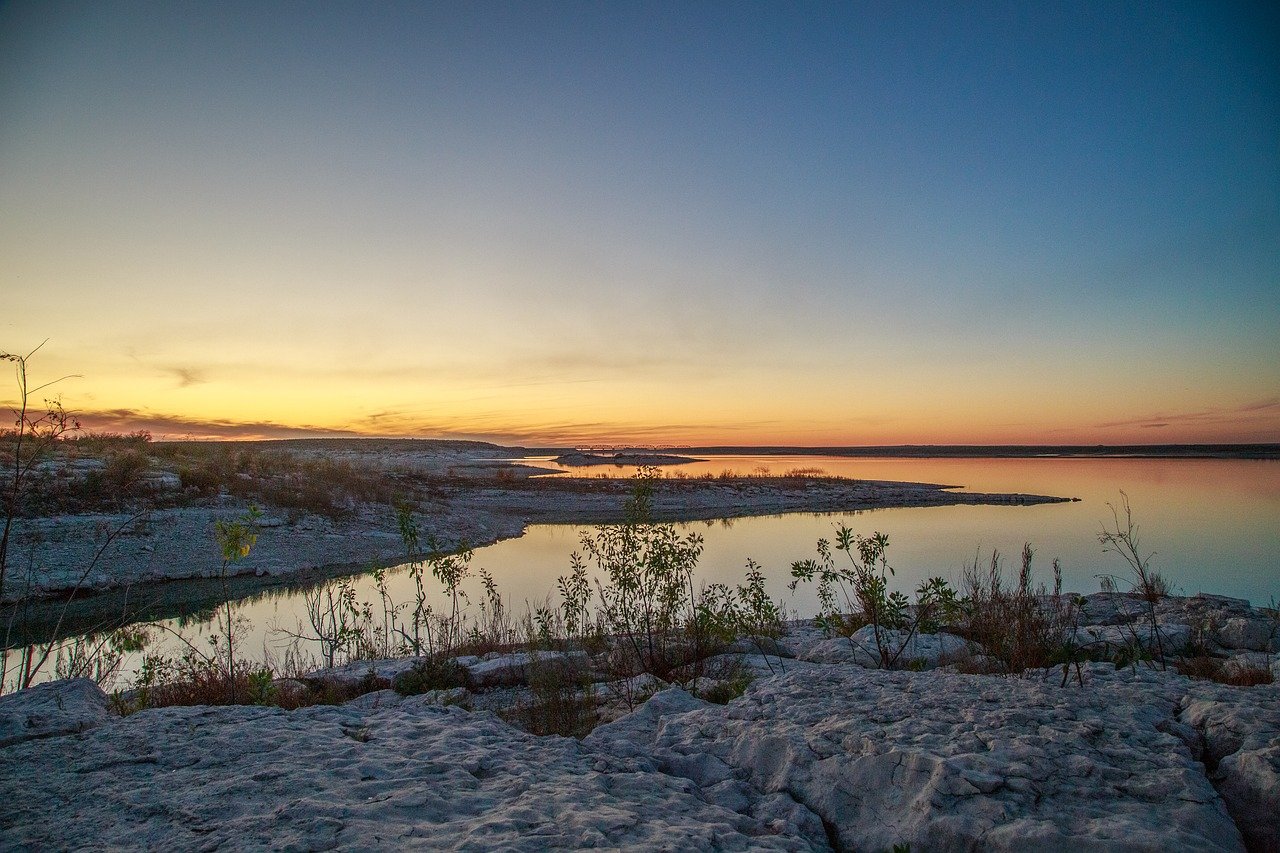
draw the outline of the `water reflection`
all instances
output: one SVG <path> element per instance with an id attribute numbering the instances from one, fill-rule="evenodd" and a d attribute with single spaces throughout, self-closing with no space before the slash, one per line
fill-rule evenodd
<path id="1" fill-rule="evenodd" d="M 1122 488 L 1130 497 L 1145 552 L 1156 552 L 1151 564 L 1181 593 L 1213 592 L 1265 603 L 1280 590 L 1280 461 L 1227 460 L 1072 459 L 857 459 L 826 457 L 759 457 L 737 456 L 680 466 L 685 476 L 717 475 L 723 470 L 820 468 L 826 474 L 867 479 L 943 483 L 974 491 L 1039 493 L 1081 498 L 1077 503 L 1027 506 L 961 506 L 878 510 L 831 515 L 798 514 L 682 524 L 682 532 L 698 531 L 706 540 L 698 577 L 704 582 L 739 583 L 749 557 L 763 566 L 772 596 L 783 601 L 788 612 L 809 616 L 817 609 L 812 590 L 802 587 L 794 596 L 786 590 L 791 562 L 814 555 L 814 543 L 843 521 L 860 534 L 879 530 L 890 535 L 889 560 L 897 571 L 891 587 L 911 592 L 922 580 L 937 574 L 958 582 L 964 564 L 976 558 L 985 563 L 994 549 L 1015 561 L 1025 541 L 1036 549 L 1039 578 L 1051 582 L 1051 560 L 1060 558 L 1067 591 L 1097 591 L 1099 574 L 1122 574 L 1126 567 L 1113 555 L 1104 555 L 1096 535 L 1111 518 L 1108 502 L 1117 502 Z M 516 614 L 546 601 L 588 528 L 569 525 L 536 525 L 522 537 L 477 550 L 471 567 L 489 569 Z M 302 593 L 296 588 L 272 588 L 239 603 L 235 611 L 253 626 L 239 647 L 258 658 L 281 655 L 284 631 L 293 631 L 306 619 Z M 211 625 L 189 617 L 169 621 L 197 645 L 206 644 Z M 386 580 L 394 598 L 412 600 L 412 584 L 404 570 L 392 570 Z M 377 591 L 366 576 L 356 581 L 358 597 L 373 602 Z M 465 589 L 478 601 L 480 588 L 474 577 Z"/>

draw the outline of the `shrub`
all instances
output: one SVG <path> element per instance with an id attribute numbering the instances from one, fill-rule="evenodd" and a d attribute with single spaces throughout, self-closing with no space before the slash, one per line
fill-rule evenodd
<path id="1" fill-rule="evenodd" d="M 501 713 L 504 718 L 535 735 L 557 735 L 580 738 L 590 733 L 596 723 L 599 703 L 590 678 L 580 667 L 562 660 L 539 660 L 535 649 L 535 658 L 528 668 L 529 697 Z M 536 643 L 531 643 L 530 648 L 536 648 Z"/>
<path id="2" fill-rule="evenodd" d="M 917 590 L 914 613 L 909 612 L 910 604 L 903 592 L 888 592 L 888 576 L 895 572 L 887 562 L 888 536 L 877 531 L 869 537 L 857 535 L 843 523 L 836 530 L 836 548 L 847 556 L 848 566 L 836 563 L 826 538 L 817 542 L 818 558 L 793 562 L 790 588 L 793 592 L 800 583 L 816 582 L 820 609 L 816 623 L 825 630 L 846 635 L 857 646 L 850 635 L 859 627 L 869 625 L 873 627 L 874 649 L 861 649 L 875 657 L 883 669 L 896 668 L 913 635 L 926 628 L 935 627 L 939 618 L 949 615 L 956 607 L 955 593 L 944 578 L 936 577 L 923 582 Z M 908 636 L 900 642 L 889 639 L 885 629 L 905 630 Z"/>
<path id="3" fill-rule="evenodd" d="M 1065 683 L 1068 666 L 1077 662 L 1080 650 L 1074 647 L 1074 632 L 1079 615 L 1074 597 L 1062 595 L 1061 567 L 1056 559 L 1053 564 L 1055 582 L 1051 595 L 1043 585 L 1032 586 L 1032 563 L 1034 552 L 1029 543 L 1024 545 L 1016 584 L 1007 588 L 1003 580 L 999 553 L 993 551 L 989 564 L 984 570 L 977 556 L 965 569 L 963 583 L 962 620 L 957 630 L 968 639 L 981 645 L 988 659 L 995 662 L 1000 674 L 1015 674 L 1028 670 L 1063 665 Z"/>
<path id="4" fill-rule="evenodd" d="M 392 682 L 391 686 L 396 692 L 406 696 L 419 694 L 434 690 L 467 687 L 469 683 L 469 677 L 466 668 L 457 663 L 455 659 L 438 655 L 428 655 L 414 664 L 412 668 L 397 676 Z"/>
<path id="5" fill-rule="evenodd" d="M 1116 553 L 1126 562 L 1131 574 L 1129 581 L 1132 592 L 1136 593 L 1146 604 L 1146 616 L 1151 635 L 1155 642 L 1154 654 L 1162 669 L 1166 667 L 1164 643 L 1156 616 L 1155 609 L 1161 598 L 1169 594 L 1169 585 L 1161 575 L 1150 568 L 1150 561 L 1155 556 L 1154 552 L 1143 557 L 1138 534 L 1138 528 L 1133 522 L 1128 495 L 1121 491 L 1121 504 L 1125 518 L 1123 526 L 1119 518 L 1120 513 L 1114 505 L 1108 504 L 1112 512 L 1114 529 L 1104 526 L 1097 536 L 1105 553 Z M 1135 648 L 1131 649 L 1132 657 L 1138 657 L 1141 651 L 1141 644 L 1135 634 L 1132 644 Z"/>
<path id="6" fill-rule="evenodd" d="M 1199 655 L 1180 659 L 1173 665 L 1177 671 L 1191 679 L 1209 680 L 1234 686 L 1248 687 L 1274 683 L 1274 677 L 1269 667 L 1259 664 L 1240 665 L 1207 655 Z"/>
<path id="7" fill-rule="evenodd" d="M 594 535 L 584 533 L 581 546 L 603 575 L 596 584 L 602 626 L 618 645 L 614 666 L 622 672 L 643 671 L 665 680 L 672 670 L 698 656 L 701 637 L 694 631 L 685 630 L 696 625 L 696 598 L 693 585 L 693 573 L 702 549 L 702 538 L 697 533 L 681 537 L 673 525 L 654 524 L 651 519 L 653 476 L 643 471 L 635 477 L 633 493 L 625 505 L 625 523 L 598 527 Z M 575 574 L 585 570 L 579 558 L 575 555 Z M 569 581 L 569 588 L 581 590 L 580 581 Z M 577 599 L 569 606 L 581 612 L 581 601 Z"/>
<path id="8" fill-rule="evenodd" d="M 723 705 L 743 695 L 753 679 L 748 675 L 740 675 L 730 679 L 716 679 L 710 687 L 700 692 L 699 697 L 711 703 Z"/>

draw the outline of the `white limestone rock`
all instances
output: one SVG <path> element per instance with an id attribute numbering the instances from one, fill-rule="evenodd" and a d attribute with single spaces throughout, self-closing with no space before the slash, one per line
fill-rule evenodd
<path id="1" fill-rule="evenodd" d="M 1089 625 L 1076 629 L 1073 640 L 1077 646 L 1087 651 L 1100 653 L 1110 658 L 1117 651 L 1137 645 L 1147 651 L 1154 651 L 1161 646 L 1166 655 L 1177 653 L 1186 648 L 1192 637 L 1192 629 L 1187 624 L 1175 623 L 1157 624 L 1158 638 L 1148 622 L 1140 621 L 1125 625 Z"/>
<path id="2" fill-rule="evenodd" d="M 1080 611 L 1082 623 L 1093 625 L 1113 625 L 1129 623 L 1143 617 L 1148 611 L 1148 604 L 1138 597 L 1125 593 L 1113 593 L 1101 592 L 1085 596 L 1080 599 Z"/>
<path id="3" fill-rule="evenodd" d="M 419 657 L 398 658 L 352 661 L 345 665 L 317 670 L 306 675 L 303 680 L 309 683 L 330 683 L 350 688 L 372 680 L 391 682 L 397 677 L 413 669 L 423 659 Z"/>
<path id="4" fill-rule="evenodd" d="M 93 848 L 104 849 L 438 849 L 538 851 L 554 848 L 598 847 L 641 850 L 826 850 L 825 836 L 804 837 L 794 819 L 787 825 L 785 801 L 745 790 L 746 810 L 758 801 L 760 817 L 719 804 L 688 779 L 654 770 L 650 763 L 617 757 L 560 737 L 540 738 L 520 732 L 491 716 L 407 701 L 396 706 L 366 710 L 349 706 L 307 708 L 290 712 L 264 707 L 172 708 L 140 712 L 77 735 L 22 742 L 0 750 L 0 800 L 6 803 L 2 846 L 8 849 Z"/>
<path id="5" fill-rule="evenodd" d="M 1277 629 L 1276 621 L 1264 616 L 1228 618 L 1216 631 L 1216 640 L 1223 648 L 1263 652 L 1271 652 L 1280 650 L 1277 646 L 1275 637 Z"/>
<path id="6" fill-rule="evenodd" d="M 566 666 L 585 667 L 589 663 L 587 655 L 583 652 L 571 652 L 567 654 L 558 652 L 547 652 L 531 653 L 523 652 L 498 656 L 472 664 L 466 667 L 472 685 L 478 688 L 522 684 L 526 683 L 531 668 L 538 666 Z"/>
<path id="7" fill-rule="evenodd" d="M 964 660 L 982 651 L 981 647 L 955 635 L 946 633 L 929 634 L 913 633 L 903 630 L 881 628 L 881 644 L 895 662 L 894 668 L 907 668 L 930 669 Z M 874 627 L 865 626 L 848 637 L 830 638 L 811 646 L 799 656 L 801 660 L 829 664 L 851 664 L 871 668 L 879 667 L 881 662 Z"/>
<path id="8" fill-rule="evenodd" d="M 1280 850 L 1280 740 L 1280 688 L 1273 684 L 1249 688 L 1235 688 L 1198 682 L 1181 704 L 1181 720 L 1199 731 L 1204 739 L 1204 761 L 1212 779 L 1241 830 L 1251 850 Z"/>
<path id="9" fill-rule="evenodd" d="M 758 681 L 729 705 L 662 714 L 653 726 L 652 753 L 663 766 L 680 767 L 677 757 L 715 756 L 739 779 L 769 793 L 787 793 L 822 817 L 844 849 L 887 849 L 909 843 L 913 851 L 968 849 L 1022 850 L 1031 849 L 1219 850 L 1241 848 L 1240 836 L 1221 799 L 1181 740 L 1157 727 L 1173 718 L 1179 681 L 1156 675 L 1150 680 L 1166 685 L 1151 698 L 1143 676 L 1132 681 L 1097 679 L 1089 690 L 1021 680 L 827 667 Z"/>
<path id="10" fill-rule="evenodd" d="M 771 657 L 794 658 L 795 654 L 789 646 L 782 641 L 769 637 L 743 637 L 733 642 L 724 650 L 726 654 L 766 655 Z"/>

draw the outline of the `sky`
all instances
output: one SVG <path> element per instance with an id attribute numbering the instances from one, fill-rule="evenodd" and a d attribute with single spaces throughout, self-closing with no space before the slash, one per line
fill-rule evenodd
<path id="1" fill-rule="evenodd" d="M 28 370 L 56 393 L 90 430 L 149 430 L 158 438 L 235 438 L 349 434 L 483 439 L 511 444 L 1094 444 L 1280 441 L 1280 12 L 1273 3 L 1177 2 L 530 3 L 10 2 L 0 5 L 0 351 L 34 354 Z"/>

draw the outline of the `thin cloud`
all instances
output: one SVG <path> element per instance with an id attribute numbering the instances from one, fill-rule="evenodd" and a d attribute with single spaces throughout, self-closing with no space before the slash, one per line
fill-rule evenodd
<path id="1" fill-rule="evenodd" d="M 1237 421 L 1243 416 L 1255 416 L 1272 412 L 1280 412 L 1280 397 L 1271 397 L 1234 407 L 1216 407 L 1194 411 L 1178 413 L 1158 413 L 1147 417 L 1095 424 L 1097 428 L 1120 428 L 1129 427 L 1152 428 L 1171 426 L 1183 424 L 1207 424 Z"/>
<path id="2" fill-rule="evenodd" d="M 157 438 L 179 439 L 188 437 L 198 439 L 256 439 L 340 436 L 359 436 L 365 434 L 353 430 L 305 425 L 292 425 L 269 421 L 240 422 L 227 419 L 202 419 L 154 413 L 125 408 L 102 410 L 76 411 L 76 416 L 85 430 L 119 432 L 147 431 Z"/>
<path id="3" fill-rule="evenodd" d="M 167 373 L 174 375 L 178 381 L 178 387 L 184 388 L 206 383 L 209 381 L 202 370 L 198 368 L 188 367 L 170 367 L 165 369 Z"/>

